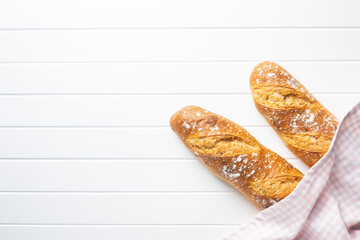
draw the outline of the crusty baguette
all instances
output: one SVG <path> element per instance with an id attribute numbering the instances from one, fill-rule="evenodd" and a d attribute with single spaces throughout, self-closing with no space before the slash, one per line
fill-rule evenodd
<path id="1" fill-rule="evenodd" d="M 336 130 L 339 123 L 336 117 L 332 114 L 311 95 L 300 82 L 299 82 L 283 68 L 277 64 L 272 62 L 262 62 L 255 67 L 250 78 L 250 85 L 255 105 L 258 110 L 265 118 L 277 133 L 288 148 L 305 163 L 309 166 L 313 166 L 328 150 Z"/>
<path id="2" fill-rule="evenodd" d="M 266 148 L 262 145 L 242 127 L 221 116 L 196 106 L 188 106 L 178 111 L 171 117 L 170 124 L 172 129 L 181 139 L 188 148 L 211 172 L 234 187 L 260 208 L 266 208 L 281 200 L 290 194 L 295 188 L 304 175 L 284 159 L 275 153 Z"/>

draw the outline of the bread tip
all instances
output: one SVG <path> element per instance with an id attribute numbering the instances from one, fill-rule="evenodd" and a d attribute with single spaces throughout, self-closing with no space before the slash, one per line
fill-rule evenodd
<path id="1" fill-rule="evenodd" d="M 275 69 L 280 68 L 282 67 L 278 64 L 274 62 L 270 61 L 264 61 L 262 62 L 261 62 L 254 67 L 252 72 L 250 76 L 250 85 L 251 87 L 259 83 L 259 79 L 262 77 L 262 73 L 264 72 L 268 72 L 267 73 L 275 71 Z"/>
<path id="2" fill-rule="evenodd" d="M 265 61 L 261 62 L 258 64 L 253 68 L 253 72 L 260 71 L 265 67 L 268 66 L 278 66 L 280 65 L 276 63 L 271 61 Z"/>
<path id="3" fill-rule="evenodd" d="M 183 116 L 186 112 L 186 111 L 190 111 L 196 109 L 201 109 L 201 108 L 195 105 L 190 105 L 186 106 L 177 111 L 171 116 L 170 121 L 170 126 L 174 131 L 175 124 L 176 126 L 176 121 L 179 121 L 179 117 Z"/>
<path id="4" fill-rule="evenodd" d="M 258 67 L 265 65 L 278 65 L 278 64 L 272 61 L 266 60 L 268 61 L 263 61 L 256 65 L 255 68 Z"/>

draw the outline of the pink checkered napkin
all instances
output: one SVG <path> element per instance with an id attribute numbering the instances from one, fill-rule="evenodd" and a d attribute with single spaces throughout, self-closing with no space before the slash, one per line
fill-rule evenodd
<path id="1" fill-rule="evenodd" d="M 236 232 L 223 239 L 230 240 L 247 239 L 256 240 L 260 239 L 269 240 L 288 240 L 292 239 L 311 240 L 337 240 L 360 239 L 360 103 L 349 112 L 341 123 L 340 126 L 328 153 L 314 166 L 310 169 L 293 193 L 285 199 L 273 206 L 259 213 L 247 222 L 241 225 Z"/>

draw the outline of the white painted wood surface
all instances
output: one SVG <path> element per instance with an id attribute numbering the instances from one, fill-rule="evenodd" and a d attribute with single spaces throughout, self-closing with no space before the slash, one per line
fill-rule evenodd
<path id="1" fill-rule="evenodd" d="M 324 60 L 328 61 L 343 60 L 360 60 L 360 50 L 358 46 L 360 39 L 360 29 L 256 29 L 140 29 L 75 30 L 36 30 L 28 31 L 22 30 L 0 31 L 0 62 L 115 62 L 120 61 L 124 62 L 174 61 L 260 61 L 266 59 L 277 60 Z"/>
<path id="2" fill-rule="evenodd" d="M 0 64 L 0 94 L 8 94 L 79 94 L 178 94 L 217 93 L 245 93 L 249 94 L 250 90 L 248 80 L 251 72 L 257 61 L 250 62 L 188 62 L 108 63 L 32 63 Z M 358 81 L 358 70 L 360 66 L 360 61 L 339 61 L 335 62 L 323 61 L 278 61 L 283 65 L 307 87 L 312 93 L 360 93 L 360 89 L 355 87 Z M 222 84 L 219 84 L 220 79 Z"/>
<path id="3" fill-rule="evenodd" d="M 254 111 L 254 106 L 251 94 L 207 94 L 195 95 L 179 94 L 175 95 L 168 94 L 164 95 L 143 95 L 91 96 L 93 95 L 79 96 L 53 96 L 49 95 L 25 96 L 0 96 L 0 111 L 8 113 L 0 118 L 0 126 L 80 126 L 84 127 L 89 126 L 129 126 L 133 127 L 140 126 L 168 126 L 170 117 L 175 109 L 179 109 L 184 106 L 189 105 L 198 105 L 227 117 L 244 126 L 255 126 L 257 125 L 266 126 L 266 121 L 259 117 L 258 111 Z M 324 104 L 330 106 L 329 109 L 333 111 L 337 116 L 342 117 L 346 114 L 347 109 L 356 104 L 360 97 L 360 93 L 351 95 L 343 94 L 324 94 L 314 95 Z M 238 108 L 241 104 L 241 111 L 233 111 Z"/>
<path id="4" fill-rule="evenodd" d="M 359 1 L 287 1 L 273 0 L 231 1 L 195 0 L 176 1 L 154 0 L 150 1 L 80 0 L 47 1 L 43 0 L 2 0 L 0 4 L 0 240 L 66 240 L 71 239 L 178 240 L 219 239 L 259 211 L 240 194 L 208 172 L 186 149 L 168 126 L 169 116 L 184 105 L 195 104 L 221 114 L 246 127 L 260 142 L 286 158 L 303 172 L 308 170 L 283 144 L 253 107 L 248 81 L 253 67 L 262 60 L 276 60 L 304 84 L 318 99 L 340 118 L 360 100 L 360 34 Z"/>
<path id="5" fill-rule="evenodd" d="M 172 2 L 165 0 L 154 0 L 150 1 L 144 0 L 121 1 L 113 0 L 66 0 L 51 2 L 44 0 L 3 0 L 0 10 L 0 27 L 7 28 L 165 28 L 185 28 L 220 27 L 224 28 L 231 27 L 360 27 L 360 21 L 358 14 L 360 3 L 356 0 L 347 0 L 343 1 L 325 0 L 312 1 L 308 0 L 292 2 L 279 0 L 269 1 L 262 0 L 244 1 L 230 0 L 226 1 L 204 0 L 187 0 Z"/>

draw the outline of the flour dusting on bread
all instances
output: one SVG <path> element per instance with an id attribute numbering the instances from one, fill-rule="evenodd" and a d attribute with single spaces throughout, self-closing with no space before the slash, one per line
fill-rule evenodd
<path id="1" fill-rule="evenodd" d="M 255 106 L 278 134 L 288 148 L 308 165 L 311 166 L 317 162 L 327 151 L 339 123 L 336 117 L 332 114 L 314 97 L 307 91 L 305 87 L 283 68 L 277 64 L 272 62 L 263 62 L 254 68 L 250 78 L 250 84 Z"/>
<path id="2" fill-rule="evenodd" d="M 278 155 L 263 146 L 242 127 L 221 116 L 198 107 L 194 106 L 189 106 L 180 110 L 173 115 L 170 122 L 171 127 L 189 149 L 211 172 L 237 189 L 258 206 L 262 208 L 268 207 L 284 198 L 292 192 L 302 178 L 303 174 Z"/>

